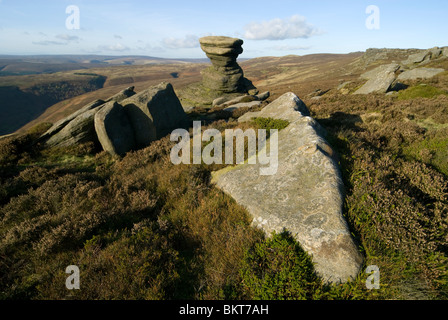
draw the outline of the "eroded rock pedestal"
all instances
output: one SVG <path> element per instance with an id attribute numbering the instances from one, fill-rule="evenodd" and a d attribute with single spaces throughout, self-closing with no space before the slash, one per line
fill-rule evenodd
<path id="1" fill-rule="evenodd" d="M 208 67 L 201 72 L 203 81 L 189 86 L 185 89 L 178 93 L 184 108 L 212 105 L 213 100 L 221 97 L 234 98 L 243 94 L 256 95 L 258 91 L 251 81 L 244 77 L 244 72 L 237 62 L 237 58 L 243 51 L 243 40 L 236 38 L 221 36 L 210 36 L 199 39 L 200 44 L 202 49 L 213 65 Z"/>
<path id="2" fill-rule="evenodd" d="M 237 58 L 243 51 L 242 45 L 244 40 L 234 38 L 219 36 L 202 37 L 200 40 L 201 49 L 206 53 L 207 57 L 211 60 L 212 66 L 206 69 L 202 72 L 204 88 L 205 87 L 224 94 L 227 93 L 245 93 L 254 88 L 248 80 L 244 78 L 244 74 L 242 69 L 237 62 Z"/>

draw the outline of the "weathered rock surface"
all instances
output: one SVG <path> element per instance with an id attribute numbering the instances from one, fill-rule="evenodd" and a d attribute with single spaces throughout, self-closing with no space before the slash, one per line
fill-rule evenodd
<path id="1" fill-rule="evenodd" d="M 413 64 L 420 63 L 426 60 L 429 60 L 431 56 L 431 53 L 427 51 L 423 51 L 423 52 L 416 53 L 409 56 L 408 59 L 403 61 L 403 64 L 407 65 L 409 64 Z"/>
<path id="2" fill-rule="evenodd" d="M 247 112 L 237 120 L 241 122 L 249 121 L 254 118 L 259 117 L 281 119 L 285 120 L 294 119 L 300 114 L 302 116 L 308 116 L 310 115 L 309 111 L 304 102 L 293 93 L 288 93 L 283 95 L 262 110 L 257 112 Z"/>
<path id="3" fill-rule="evenodd" d="M 382 65 L 361 75 L 359 78 L 369 80 L 354 94 L 382 93 L 386 93 L 390 91 L 398 91 L 406 88 L 408 86 L 399 81 L 423 79 L 428 79 L 444 71 L 442 68 L 426 68 L 421 67 L 433 61 L 439 61 L 448 57 L 448 47 L 435 47 L 427 50 L 411 49 L 402 50 L 396 49 L 369 49 L 363 57 L 364 60 L 378 56 L 380 60 L 387 57 L 390 52 L 401 57 L 405 52 L 407 58 L 401 62 L 401 65 L 394 63 Z"/>
<path id="4" fill-rule="evenodd" d="M 179 98 L 185 110 L 190 111 L 197 107 L 208 107 L 211 105 L 215 106 L 229 100 L 237 97 L 243 94 L 258 95 L 258 91 L 251 81 L 244 77 L 244 72 L 237 62 L 237 56 L 243 52 L 242 46 L 243 40 L 235 38 L 220 36 L 212 36 L 199 39 L 200 44 L 202 49 L 210 60 L 213 65 L 201 71 L 202 77 L 202 81 L 185 87 L 178 91 Z"/>
<path id="5" fill-rule="evenodd" d="M 215 172 L 213 181 L 225 192 L 229 194 L 240 204 L 246 207 L 253 217 L 253 224 L 259 226 L 269 233 L 273 231 L 280 232 L 285 229 L 291 232 L 305 250 L 312 255 L 316 271 L 327 282 L 344 282 L 358 274 L 363 260 L 351 236 L 346 222 L 343 217 L 343 186 L 339 169 L 333 155 L 333 151 L 324 138 L 324 130 L 309 116 L 309 112 L 303 102 L 294 93 L 286 93 L 256 114 L 256 116 L 288 120 L 290 125 L 278 133 L 278 170 L 276 174 L 263 176 L 258 173 L 261 164 L 251 165 L 239 165 L 229 170 Z"/>
<path id="6" fill-rule="evenodd" d="M 448 47 L 444 47 L 442 50 L 442 54 L 444 57 L 448 57 Z"/>
<path id="7" fill-rule="evenodd" d="M 396 80 L 407 80 L 426 79 L 431 78 L 440 73 L 444 72 L 445 70 L 441 68 L 428 68 L 420 67 L 422 68 L 417 68 L 410 70 L 405 71 L 398 76 Z"/>
<path id="8" fill-rule="evenodd" d="M 212 105 L 213 107 L 218 106 L 222 104 L 223 104 L 231 99 L 230 97 L 222 96 L 220 97 L 219 97 L 213 100 Z"/>
<path id="9" fill-rule="evenodd" d="M 401 62 L 405 65 L 407 65 L 424 64 L 438 58 L 442 56 L 447 56 L 446 51 L 448 47 L 438 48 L 440 47 L 435 47 L 430 49 L 429 49 L 413 54 L 409 55 L 409 57 L 405 60 Z"/>
<path id="10" fill-rule="evenodd" d="M 239 96 L 235 98 L 226 97 L 226 96 L 221 97 L 214 100 L 212 106 L 224 107 L 228 107 L 237 104 L 244 103 L 248 103 L 257 101 L 261 101 L 261 102 L 265 100 L 270 97 L 270 91 L 269 93 L 268 91 L 261 94 L 255 95 L 245 95 Z"/>
<path id="11" fill-rule="evenodd" d="M 250 108 L 254 107 L 258 107 L 262 105 L 263 101 L 259 101 L 258 100 L 254 101 L 248 102 L 243 102 L 235 104 L 233 104 L 228 107 L 227 107 L 222 110 L 228 111 L 232 111 L 241 108 L 249 107 Z"/>
<path id="12" fill-rule="evenodd" d="M 383 65 L 361 75 L 361 79 L 368 79 L 368 81 L 359 89 L 354 94 L 358 94 L 381 93 L 386 93 L 389 89 L 391 85 L 396 79 L 396 75 L 395 72 L 401 67 L 397 64 L 393 63 L 391 64 Z"/>
<path id="13" fill-rule="evenodd" d="M 95 115 L 94 120 L 95 130 L 99 141 L 103 149 L 113 155 L 123 155 L 135 148 L 135 141 L 133 129 L 125 111 L 123 107 L 116 102 L 112 101 L 104 105 Z"/>
<path id="14" fill-rule="evenodd" d="M 267 91 L 260 94 L 257 94 L 256 96 L 259 101 L 264 101 L 270 97 L 270 93 L 271 92 Z"/>
<path id="15" fill-rule="evenodd" d="M 166 82 L 160 84 L 147 89 L 121 102 L 128 116 L 134 131 L 136 146 L 138 148 L 146 147 L 153 141 L 161 138 L 170 133 L 173 129 L 182 128 L 188 125 L 188 119 L 171 84 Z"/>
<path id="16" fill-rule="evenodd" d="M 47 139 L 54 135 L 60 131 L 71 121 L 81 114 L 85 112 L 90 110 L 95 109 L 105 103 L 105 101 L 101 100 L 97 100 L 83 107 L 77 111 L 68 116 L 53 124 L 52 127 L 43 134 L 40 138 L 41 139 Z"/>
<path id="17" fill-rule="evenodd" d="M 244 78 L 244 74 L 243 71 L 237 62 L 237 57 L 243 52 L 242 45 L 244 40 L 234 38 L 219 36 L 211 36 L 207 37 L 204 37 L 199 40 L 202 49 L 210 60 L 213 65 L 202 72 L 204 87 L 222 93 L 233 93 L 238 92 L 245 93 L 254 88 L 250 81 Z"/>
<path id="18" fill-rule="evenodd" d="M 114 101 L 119 102 L 123 100 L 136 94 L 133 86 L 123 90 L 115 95 L 111 97 L 106 100 L 99 99 L 83 107 L 77 111 L 62 119 L 58 121 L 48 130 L 40 137 L 40 140 L 45 140 L 56 134 L 60 131 L 69 123 L 77 117 L 82 114 L 90 110 L 96 109 L 101 106 L 110 101 Z"/>
<path id="19" fill-rule="evenodd" d="M 207 57 L 211 60 L 212 64 L 217 67 L 234 67 L 236 63 L 237 56 L 244 52 L 243 51 L 242 46 L 244 42 L 241 39 L 221 36 L 207 36 L 209 37 L 204 37 L 199 40 L 202 50 L 206 53 Z"/>
<path id="20" fill-rule="evenodd" d="M 120 102 L 136 94 L 136 93 L 134 90 L 134 88 L 136 87 L 132 86 L 125 89 L 113 96 L 107 99 L 105 102 L 115 101 L 116 102 Z"/>
<path id="21" fill-rule="evenodd" d="M 57 133 L 52 136 L 46 141 L 46 145 L 50 147 L 65 147 L 83 143 L 88 142 L 98 142 L 95 131 L 94 124 L 94 119 L 95 115 L 98 111 L 98 107 L 93 109 L 89 110 L 82 113 L 77 116 L 71 121 L 62 129 Z"/>
<path id="22" fill-rule="evenodd" d="M 53 125 L 40 139 L 49 147 L 64 147 L 89 142 L 93 142 L 112 154 L 122 155 L 128 151 L 148 146 L 153 141 L 161 138 L 175 129 L 189 127 L 188 119 L 177 97 L 171 84 L 165 82 L 136 94 L 132 86 L 111 97 L 105 101 L 99 100 L 89 104 Z"/>
<path id="23" fill-rule="evenodd" d="M 241 96 L 228 100 L 214 106 L 225 107 L 227 107 L 235 104 L 242 103 L 246 103 L 256 101 L 258 101 L 258 99 L 256 96 L 252 95 L 245 95 Z"/>

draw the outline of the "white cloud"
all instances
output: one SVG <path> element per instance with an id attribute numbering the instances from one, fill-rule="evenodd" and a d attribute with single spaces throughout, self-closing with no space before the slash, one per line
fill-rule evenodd
<path id="1" fill-rule="evenodd" d="M 321 33 L 318 29 L 307 22 L 305 17 L 299 15 L 295 15 L 286 19 L 279 19 L 279 18 L 268 21 L 258 22 L 259 23 L 254 22 L 246 25 L 245 29 L 244 38 L 252 40 L 280 40 L 302 38 L 308 38 L 314 35 Z"/>
<path id="2" fill-rule="evenodd" d="M 113 45 L 105 45 L 99 46 L 100 51 L 101 50 L 110 51 L 121 52 L 130 50 L 130 48 L 126 46 L 121 44 L 122 43 L 117 43 Z"/>
<path id="3" fill-rule="evenodd" d="M 75 41 L 79 40 L 79 37 L 77 36 L 73 36 L 66 34 L 58 34 L 60 35 L 56 35 L 55 38 L 62 40 L 69 41 Z"/>
<path id="4" fill-rule="evenodd" d="M 39 41 L 35 42 L 33 40 L 32 44 L 37 45 L 47 46 L 52 45 L 67 45 L 67 43 L 66 42 L 52 41 L 47 40 L 43 41 Z"/>
<path id="5" fill-rule="evenodd" d="M 187 35 L 183 38 L 175 38 L 169 37 L 171 38 L 165 38 L 163 41 L 163 45 L 168 48 L 172 49 L 191 48 L 195 48 L 199 47 L 199 39 L 197 36 L 193 35 Z"/>
<path id="6" fill-rule="evenodd" d="M 76 41 L 80 40 L 80 38 L 76 36 L 72 36 L 67 34 L 59 34 L 53 37 L 57 40 L 49 40 L 33 41 L 32 44 L 37 45 L 45 46 L 60 45 L 67 45 L 72 41 Z M 49 37 L 45 34 L 40 32 L 39 35 L 47 38 Z"/>

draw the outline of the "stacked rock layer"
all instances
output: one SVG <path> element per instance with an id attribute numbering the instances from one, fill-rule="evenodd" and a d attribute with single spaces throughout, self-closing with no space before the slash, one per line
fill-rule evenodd
<path id="1" fill-rule="evenodd" d="M 225 93 L 245 93 L 254 88 L 250 82 L 244 78 L 244 74 L 242 69 L 237 62 L 237 57 L 243 52 L 242 45 L 244 40 L 221 36 L 210 36 L 201 38 L 200 40 L 201 49 L 206 53 L 207 57 L 211 60 L 212 66 L 206 69 L 202 72 L 203 80 L 203 86 L 213 91 Z"/>

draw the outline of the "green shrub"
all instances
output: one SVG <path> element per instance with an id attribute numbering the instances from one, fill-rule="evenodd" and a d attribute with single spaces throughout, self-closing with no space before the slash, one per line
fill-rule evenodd
<path id="1" fill-rule="evenodd" d="M 412 86 L 406 89 L 399 92 L 398 97 L 399 100 L 406 100 L 418 98 L 432 98 L 441 95 L 448 95 L 448 91 L 443 90 L 429 85 L 423 84 L 421 84 L 417 86 Z"/>
<path id="2" fill-rule="evenodd" d="M 448 138 L 446 138 L 447 130 L 442 130 L 432 135 L 428 135 L 424 140 L 420 140 L 414 141 L 408 145 L 403 148 L 404 155 L 411 158 L 433 166 L 441 172 L 448 176 Z"/>
<path id="3" fill-rule="evenodd" d="M 37 138 L 43 134 L 49 129 L 52 127 L 52 123 L 48 122 L 42 122 L 44 123 L 40 123 L 30 128 L 27 132 L 27 134 L 29 134 L 33 136 L 33 138 Z"/>
<path id="4" fill-rule="evenodd" d="M 317 288 L 321 286 L 320 280 L 315 274 L 312 262 L 310 257 L 291 236 L 290 234 L 284 232 L 279 234 L 273 234 L 272 238 L 256 244 L 247 254 L 241 271 L 242 277 L 242 290 L 247 298 L 252 299 L 272 300 L 299 299 L 310 299 Z"/>
<path id="5" fill-rule="evenodd" d="M 263 129 L 267 130 L 276 129 L 280 131 L 281 130 L 285 128 L 289 125 L 289 122 L 285 120 L 269 118 L 263 118 L 259 117 L 261 118 L 255 118 L 253 121 L 257 127 L 259 129 Z"/>
<path id="6" fill-rule="evenodd" d="M 18 164 L 21 159 L 29 159 L 30 155 L 36 153 L 35 146 L 33 146 L 33 140 L 31 135 L 27 134 L 25 135 L 21 135 L 4 138 L 0 140 L 0 170 L 2 166 L 13 166 Z"/>

